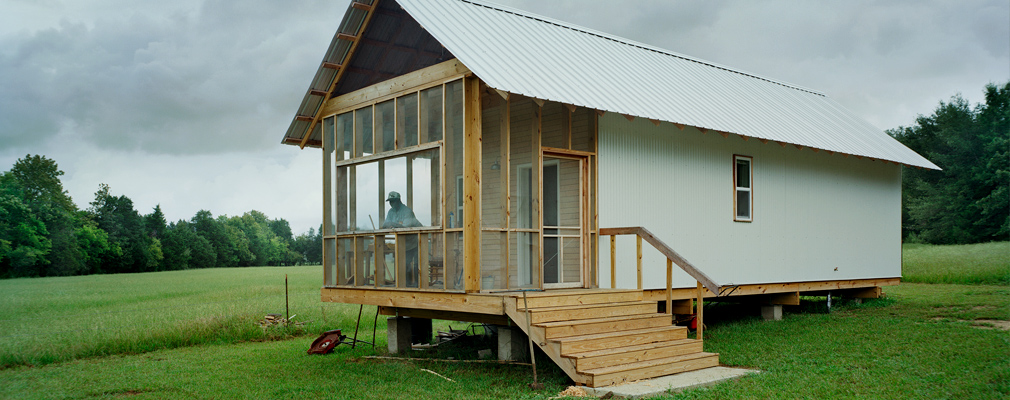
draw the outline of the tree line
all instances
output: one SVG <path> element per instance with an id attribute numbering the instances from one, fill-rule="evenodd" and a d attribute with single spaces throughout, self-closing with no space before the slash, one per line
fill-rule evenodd
<path id="1" fill-rule="evenodd" d="M 148 214 L 140 214 L 126 195 L 113 195 L 108 185 L 102 183 L 88 209 L 80 210 L 63 187 L 59 177 L 64 174 L 55 161 L 39 155 L 28 155 L 16 162 L 10 170 L 0 174 L 0 274 L 1 278 L 80 275 L 104 273 L 145 272 L 200 268 L 311 264 L 321 264 L 322 235 L 314 229 L 295 237 L 285 219 L 271 219 L 261 212 L 253 210 L 238 216 L 213 216 L 210 211 L 201 210 L 189 220 L 167 222 L 159 204 Z"/>
<path id="2" fill-rule="evenodd" d="M 1010 82 L 1002 85 L 989 84 L 985 88 L 985 103 L 972 106 L 958 94 L 946 102 L 941 102 L 932 115 L 918 117 L 912 126 L 889 130 L 888 134 L 941 167 L 940 171 L 905 167 L 903 171 L 902 210 L 903 237 L 904 241 L 938 244 L 960 244 L 1009 240 L 1010 236 Z"/>

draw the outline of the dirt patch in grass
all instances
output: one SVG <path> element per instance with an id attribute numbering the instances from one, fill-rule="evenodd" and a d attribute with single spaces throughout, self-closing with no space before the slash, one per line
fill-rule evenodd
<path id="1" fill-rule="evenodd" d="M 972 322 L 972 326 L 977 328 L 986 329 L 996 329 L 1006 331 L 1010 331 L 1010 321 L 1004 320 L 983 319 L 979 319 Z"/>

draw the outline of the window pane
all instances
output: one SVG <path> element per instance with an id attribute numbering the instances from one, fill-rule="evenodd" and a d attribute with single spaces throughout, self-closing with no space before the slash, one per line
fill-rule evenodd
<path id="1" fill-rule="evenodd" d="M 595 146 L 593 142 L 594 133 L 592 129 L 596 116 L 594 111 L 589 109 L 580 107 L 576 109 L 572 116 L 571 136 L 571 148 L 575 150 L 591 152 L 595 152 Z"/>
<path id="2" fill-rule="evenodd" d="M 377 262 L 377 270 L 376 277 L 378 280 L 378 286 L 383 287 L 392 287 L 396 286 L 396 244 L 394 235 L 387 235 L 385 236 L 379 236 L 380 256 Z"/>
<path id="3" fill-rule="evenodd" d="M 507 141 L 505 125 L 505 103 L 499 96 L 487 96 L 495 103 L 483 108 L 481 117 L 482 125 L 482 186 L 481 190 L 482 226 L 486 228 L 503 228 L 507 227 L 506 200 L 507 182 L 506 177 L 508 156 L 504 145 Z"/>
<path id="4" fill-rule="evenodd" d="M 481 289 L 485 290 L 494 289 L 504 289 L 506 284 L 508 259 L 507 232 L 484 231 L 481 235 L 481 262 L 480 267 Z"/>
<path id="5" fill-rule="evenodd" d="M 737 193 L 737 217 L 740 219 L 750 219 L 750 191 L 738 190 Z"/>
<path id="6" fill-rule="evenodd" d="M 440 205 L 441 200 L 440 196 L 439 161 L 439 149 L 434 149 L 408 156 L 409 163 L 407 175 L 409 183 L 407 191 L 415 216 L 422 226 L 440 226 L 441 222 Z"/>
<path id="7" fill-rule="evenodd" d="M 736 159 L 736 176 L 737 180 L 736 185 L 737 187 L 746 188 L 750 188 L 750 161 L 743 159 Z"/>
<path id="8" fill-rule="evenodd" d="M 580 238 L 577 237 L 573 238 L 567 237 L 561 239 L 563 244 L 561 252 L 562 277 L 561 281 L 565 283 L 580 282 L 581 278 L 581 261 L 582 255 Z"/>
<path id="9" fill-rule="evenodd" d="M 395 107 L 393 99 L 385 102 L 375 105 L 375 116 L 374 120 L 376 125 L 375 129 L 380 140 L 378 144 L 377 152 L 391 151 L 395 149 L 396 142 L 395 127 Z"/>
<path id="10" fill-rule="evenodd" d="M 345 160 L 350 158 L 353 150 L 353 112 L 349 112 L 337 116 L 336 125 L 336 131 L 337 145 L 336 149 L 337 153 L 337 160 Z"/>
<path id="11" fill-rule="evenodd" d="M 399 97 L 397 101 L 397 148 L 413 146 L 418 144 L 418 102 L 417 93 Z"/>
<path id="12" fill-rule="evenodd" d="M 397 235 L 397 277 L 398 287 L 415 288 L 419 287 L 419 265 L 420 260 L 419 253 L 419 234 L 405 234 L 403 235 Z"/>
<path id="13" fill-rule="evenodd" d="M 353 238 L 341 238 L 337 240 L 337 252 L 338 250 L 337 265 L 338 269 L 336 285 L 354 285 L 354 268 L 353 264 L 354 256 L 354 242 Z"/>
<path id="14" fill-rule="evenodd" d="M 372 115 L 372 107 L 365 107 L 354 112 L 355 116 L 355 156 L 367 156 L 373 154 L 374 150 L 373 142 Z"/>
<path id="15" fill-rule="evenodd" d="M 443 119 L 442 108 L 442 86 L 438 86 L 420 92 L 420 112 L 419 119 L 421 143 L 427 143 L 440 140 L 442 139 L 442 123 Z"/>
<path id="16" fill-rule="evenodd" d="M 545 284 L 554 283 L 561 283 L 559 267 L 561 256 L 559 246 L 559 237 L 550 237 L 545 235 L 543 238 L 543 253 L 544 261 L 543 266 L 544 282 Z"/>
<path id="17" fill-rule="evenodd" d="M 345 232 L 349 230 L 349 223 L 348 219 L 350 215 L 349 191 L 349 177 L 350 167 L 345 166 L 337 168 L 335 183 L 336 203 L 335 217 L 336 221 L 336 232 Z"/>
<path id="18" fill-rule="evenodd" d="M 463 135 L 463 90 L 462 80 L 446 83 L 445 106 L 446 104 L 445 116 L 446 136 L 445 140 L 446 172 L 446 214 L 450 220 L 449 228 L 460 228 L 464 226 L 463 205 Z"/>
<path id="19" fill-rule="evenodd" d="M 569 111 L 562 104 L 554 102 L 546 102 L 542 108 L 542 146 L 546 147 L 561 148 L 568 148 L 568 125 Z"/>
<path id="20" fill-rule="evenodd" d="M 326 236 L 334 234 L 336 225 L 334 219 L 334 214 L 335 208 L 332 196 L 336 178 L 333 164 L 334 160 L 335 134 L 334 118 L 330 117 L 323 120 L 323 203 L 324 210 L 323 217 L 323 230 L 322 234 Z"/>
<path id="21" fill-rule="evenodd" d="M 439 289 L 445 289 L 445 269 L 443 253 L 444 249 L 443 236 L 441 233 L 433 233 L 429 234 L 420 234 L 419 244 L 420 284 L 422 288 Z"/>
<path id="22" fill-rule="evenodd" d="M 375 283 L 375 259 L 374 238 L 370 236 L 364 237 L 357 237 L 355 241 L 356 243 L 355 254 L 357 277 L 356 282 L 356 286 L 373 286 Z"/>
<path id="23" fill-rule="evenodd" d="M 445 259 L 446 290 L 464 290 L 463 273 L 463 264 L 464 260 L 463 245 L 463 236 L 461 232 L 445 233 L 446 240 Z"/>
<path id="24" fill-rule="evenodd" d="M 511 150 L 511 161 L 510 165 L 511 173 L 510 185 L 511 201 L 511 228 L 530 229 L 539 227 L 539 208 L 536 203 L 538 199 L 539 183 L 539 168 L 533 167 L 538 157 L 533 152 L 538 151 L 539 139 L 534 128 L 534 109 L 535 105 L 530 99 L 523 99 L 512 103 L 510 108 Z"/>
<path id="25" fill-rule="evenodd" d="M 421 226 L 414 216 L 412 202 L 413 198 L 409 193 L 407 181 L 407 166 L 406 157 L 398 157 L 379 162 L 384 166 L 383 170 L 384 178 L 382 183 L 384 187 L 383 208 L 384 212 L 381 216 L 381 229 L 391 229 Z M 398 197 L 399 200 L 390 201 L 390 197 Z"/>
<path id="26" fill-rule="evenodd" d="M 380 222 L 379 217 L 380 207 L 383 201 L 379 196 L 379 189 L 378 180 L 379 174 L 378 167 L 378 163 L 373 162 L 356 166 L 355 184 L 356 206 L 355 220 L 357 224 L 355 230 L 367 231 L 375 229 Z"/>
<path id="27" fill-rule="evenodd" d="M 324 284 L 327 286 L 333 286 L 338 284 L 337 267 L 337 258 L 336 239 L 329 238 L 323 240 L 323 257 L 325 265 L 324 266 Z"/>
<path id="28" fill-rule="evenodd" d="M 509 234 L 511 235 L 511 245 L 509 249 L 510 255 L 510 288 L 529 288 L 539 286 L 539 241 L 538 234 L 527 232 L 514 232 Z"/>

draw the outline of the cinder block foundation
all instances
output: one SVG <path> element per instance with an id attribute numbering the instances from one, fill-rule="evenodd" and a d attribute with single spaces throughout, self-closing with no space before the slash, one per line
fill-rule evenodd
<path id="1" fill-rule="evenodd" d="M 529 360 L 529 353 L 528 340 L 525 333 L 517 327 L 496 326 L 498 338 L 498 357 L 499 361 L 525 361 Z"/>
<path id="2" fill-rule="evenodd" d="M 387 317 L 387 346 L 389 353 L 394 354 L 411 350 L 411 321 L 406 317 Z"/>
<path id="3" fill-rule="evenodd" d="M 778 321 L 782 319 L 782 315 L 783 305 L 768 305 L 761 307 L 761 313 L 764 320 L 769 321 Z"/>

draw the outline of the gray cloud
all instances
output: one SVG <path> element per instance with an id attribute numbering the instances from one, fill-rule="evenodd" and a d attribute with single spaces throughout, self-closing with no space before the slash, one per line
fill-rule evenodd
<path id="1" fill-rule="evenodd" d="M 4 37 L 4 48 L 14 49 L 0 54 L 0 86 L 9 88 L 0 92 L 0 140 L 16 147 L 52 137 L 62 129 L 69 129 L 101 148 L 137 149 L 146 152 L 171 154 L 260 150 L 276 145 L 309 82 L 344 9 L 322 1 L 299 5 L 266 1 L 250 2 L 209 1 L 190 11 L 156 15 L 141 10 L 114 14 L 91 21 L 64 20 L 56 27 Z"/>

